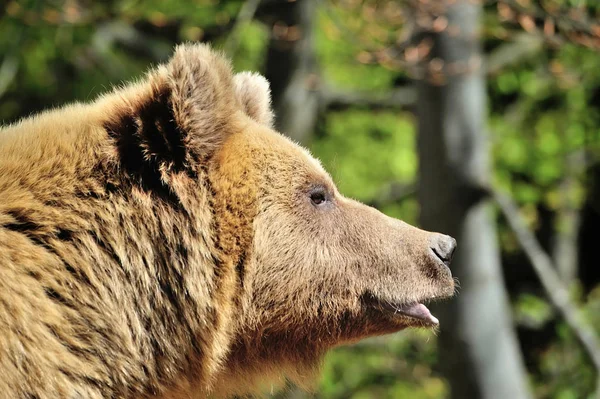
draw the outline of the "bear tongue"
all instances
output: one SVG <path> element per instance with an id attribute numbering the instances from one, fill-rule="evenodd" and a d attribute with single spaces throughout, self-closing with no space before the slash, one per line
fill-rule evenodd
<path id="1" fill-rule="evenodd" d="M 404 305 L 399 309 L 399 312 L 405 315 L 426 321 L 430 323 L 435 325 L 439 324 L 439 320 L 431 314 L 430 310 L 423 304 L 419 303 L 413 303 Z"/>

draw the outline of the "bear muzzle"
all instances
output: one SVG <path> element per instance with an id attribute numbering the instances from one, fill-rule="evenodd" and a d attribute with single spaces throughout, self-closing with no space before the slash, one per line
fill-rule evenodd
<path id="1" fill-rule="evenodd" d="M 424 283 L 420 285 L 432 287 L 427 289 L 404 286 L 404 300 L 394 299 L 395 295 L 384 294 L 376 295 L 372 293 L 363 296 L 362 300 L 366 303 L 367 307 L 379 313 L 387 316 L 393 324 L 397 323 L 405 327 L 412 326 L 434 327 L 438 325 L 439 321 L 430 311 L 426 305 L 427 303 L 452 296 L 455 291 L 455 281 L 451 272 L 450 267 L 457 245 L 456 240 L 448 235 L 426 232 L 407 225 L 403 226 L 424 235 L 422 242 L 423 246 L 421 251 L 422 261 L 418 263 L 423 274 L 419 281 L 413 282 L 416 286 L 422 281 L 432 280 L 430 284 Z M 411 291 L 417 295 L 412 296 Z"/>

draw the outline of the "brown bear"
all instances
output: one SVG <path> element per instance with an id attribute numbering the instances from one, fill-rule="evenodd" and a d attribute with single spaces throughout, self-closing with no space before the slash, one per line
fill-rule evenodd
<path id="1" fill-rule="evenodd" d="M 456 242 L 448 236 L 422 231 L 341 195 L 327 173 L 307 151 L 273 130 L 268 83 L 261 76 L 247 73 L 233 74 L 228 61 L 202 44 L 179 46 L 170 62 L 151 71 L 143 81 L 114 91 L 89 104 L 77 104 L 31 117 L 0 130 L 0 396 L 8 398 L 183 398 L 253 394 L 265 384 L 287 378 L 301 385 L 311 379 L 323 353 L 334 346 L 415 326 L 436 326 L 437 320 L 421 302 L 453 295 L 455 285 L 448 267 Z"/>

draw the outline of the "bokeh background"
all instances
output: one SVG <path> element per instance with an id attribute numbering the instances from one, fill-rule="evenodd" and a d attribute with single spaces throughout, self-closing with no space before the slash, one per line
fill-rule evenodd
<path id="1" fill-rule="evenodd" d="M 270 79 L 279 130 L 309 147 L 331 172 L 341 191 L 410 223 L 457 236 L 460 245 L 453 268 L 461 283 L 460 296 L 434 308 L 442 323 L 441 331 L 407 331 L 334 350 L 324 361 L 322 377 L 313 394 L 305 393 L 292 386 L 274 396 L 281 398 L 554 398 L 567 399 L 599 397 L 600 337 L 600 35 L 600 3 L 596 0 L 257 0 L 242 1 L 190 0 L 9 0 L 0 7 L 0 120 L 6 124 L 36 111 L 74 101 L 88 101 L 117 84 L 140 76 L 149 66 L 168 59 L 176 42 L 208 41 L 231 56 L 236 70 L 257 70 Z"/>

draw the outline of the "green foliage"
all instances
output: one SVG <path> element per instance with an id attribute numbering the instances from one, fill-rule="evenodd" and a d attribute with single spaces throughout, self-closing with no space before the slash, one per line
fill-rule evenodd
<path id="1" fill-rule="evenodd" d="M 350 396 L 354 398 L 387 398 L 391 399 L 408 397 L 418 399 L 430 399 L 447 397 L 447 386 L 432 368 L 436 360 L 435 339 L 430 332 L 416 330 L 383 338 L 373 338 L 351 347 L 337 349 L 328 356 L 324 365 L 319 392 L 316 397 L 326 399 L 346 398 Z"/>
<path id="2" fill-rule="evenodd" d="M 326 7 L 318 16 L 318 28 L 315 33 L 316 38 L 315 45 L 319 57 L 322 73 L 327 80 L 333 84 L 347 88 L 366 91 L 383 90 L 389 88 L 398 72 L 391 71 L 375 64 L 358 62 L 356 57 L 365 46 L 359 35 L 339 22 L 349 18 L 358 18 L 342 8 Z"/>
<path id="3" fill-rule="evenodd" d="M 593 51 L 566 44 L 558 50 L 552 59 L 548 60 L 549 66 L 532 63 L 518 66 L 504 72 L 490 82 L 490 88 L 500 94 L 499 99 L 506 95 L 516 96 L 507 112 L 494 112 L 496 108 L 502 108 L 502 102 L 493 103 L 490 124 L 494 146 L 495 174 L 499 184 L 508 189 L 521 204 L 542 204 L 554 210 L 562 204 L 552 194 L 558 190 L 568 168 L 569 157 L 583 150 L 597 154 L 600 149 L 600 114 L 595 107 L 588 107 L 600 85 L 600 61 Z M 580 183 L 574 187 L 576 199 L 581 204 L 583 170 L 575 175 Z"/>
<path id="4" fill-rule="evenodd" d="M 328 114 L 325 123 L 325 130 L 327 134 L 314 140 L 311 146 L 314 154 L 323 161 L 326 168 L 331 173 L 341 192 L 348 196 L 367 203 L 378 200 L 387 195 L 385 188 L 390 182 L 409 183 L 414 181 L 416 177 L 417 160 L 415 150 L 415 141 L 414 122 L 411 116 L 394 112 L 377 112 L 362 110 L 348 111 Z M 415 202 L 395 203 L 391 201 L 385 210 L 393 216 L 402 218 L 410 222 L 416 222 Z"/>
<path id="5" fill-rule="evenodd" d="M 213 1 L 157 0 L 142 2 L 136 0 L 95 2 L 12 0 L 5 6 L 5 16 L 0 18 L 0 54 L 17 66 L 16 75 L 10 81 L 0 103 L 0 120 L 8 121 L 51 106 L 75 100 L 86 101 L 107 90 L 109 85 L 133 79 L 158 60 L 166 59 L 177 42 L 202 39 L 206 35 L 217 41 L 226 34 L 243 1 Z M 238 60 L 241 67 L 259 67 L 266 36 L 264 28 L 252 23 L 243 32 Z M 131 38 L 136 30 L 138 36 Z"/>
<path id="6" fill-rule="evenodd" d="M 549 322 L 554 315 L 551 307 L 549 303 L 543 299 L 531 294 L 526 293 L 519 296 L 514 311 L 515 319 L 521 323 L 521 324 L 530 326 L 534 328 L 541 328 L 545 323 Z"/>
<path id="7" fill-rule="evenodd" d="M 532 329 L 540 330 L 546 328 L 554 329 L 558 339 L 551 342 L 544 351 L 533 354 L 537 362 L 538 373 L 534 375 L 536 397 L 557 399 L 568 398 L 591 398 L 595 388 L 596 378 L 596 372 L 588 360 L 579 343 L 570 328 L 561 320 L 557 320 L 556 315 L 551 306 L 546 299 L 530 294 L 521 294 L 515 306 L 515 316 L 519 323 Z M 573 289 L 571 294 L 574 301 L 579 306 L 584 318 L 596 331 L 600 333 L 600 286 L 588 295 L 587 300 L 582 300 L 581 293 L 577 289 Z"/>
<path id="8" fill-rule="evenodd" d="M 233 58 L 234 67 L 236 71 L 240 71 L 249 70 L 258 71 L 262 70 L 263 65 L 266 58 L 266 46 L 269 36 L 268 29 L 263 25 L 254 21 L 243 28 L 239 35 L 239 44 Z"/>
<path id="9" fill-rule="evenodd" d="M 356 110 L 340 113 L 330 113 L 325 124 L 326 136 L 316 139 L 313 144 L 315 155 L 328 162 L 327 167 L 332 171 L 336 181 L 343 192 L 360 200 L 368 200 L 373 198 L 384 184 L 391 181 L 414 181 L 416 170 L 416 156 L 414 152 L 414 125 L 411 117 L 392 112 L 377 112 Z"/>

